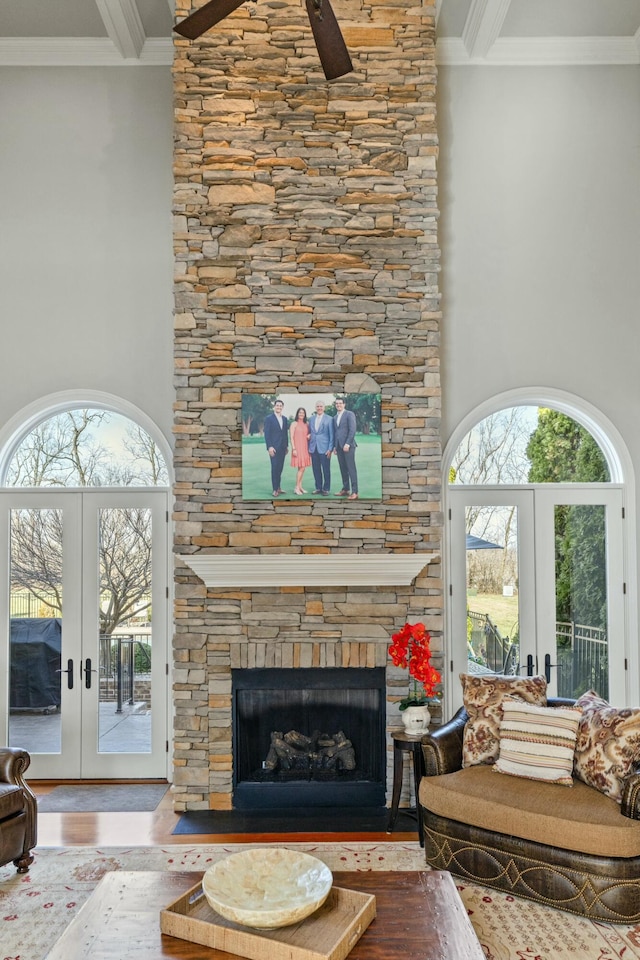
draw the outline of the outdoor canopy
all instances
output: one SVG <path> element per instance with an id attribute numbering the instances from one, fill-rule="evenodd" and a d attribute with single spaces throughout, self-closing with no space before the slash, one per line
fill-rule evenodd
<path id="1" fill-rule="evenodd" d="M 503 549 L 502 546 L 467 533 L 466 538 L 466 550 L 492 549 Z"/>

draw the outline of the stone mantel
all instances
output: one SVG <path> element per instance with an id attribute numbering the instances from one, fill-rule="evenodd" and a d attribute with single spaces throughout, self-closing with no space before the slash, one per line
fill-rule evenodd
<path id="1" fill-rule="evenodd" d="M 192 569 L 207 587 L 269 587 L 318 585 L 323 586 L 358 586 L 375 587 L 389 585 L 410 585 L 426 566 L 441 559 L 438 553 L 397 554 L 383 553 L 372 555 L 345 553 L 326 555 L 301 555 L 287 554 L 253 555 L 205 554 L 181 555 L 179 559 Z"/>

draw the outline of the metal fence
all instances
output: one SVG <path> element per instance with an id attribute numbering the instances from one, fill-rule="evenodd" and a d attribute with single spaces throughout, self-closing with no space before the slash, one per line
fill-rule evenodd
<path id="1" fill-rule="evenodd" d="M 518 663 L 518 647 L 507 637 L 502 637 L 498 628 L 491 620 L 488 615 L 467 611 L 468 620 L 471 629 L 468 636 L 469 648 L 469 655 L 473 661 L 482 665 L 489 671 L 508 675 L 517 673 Z"/>
<path id="2" fill-rule="evenodd" d="M 10 597 L 10 618 L 32 618 L 61 616 L 58 600 L 55 594 L 44 594 L 40 597 L 36 597 L 32 593 L 25 591 L 12 591 Z"/>
<path id="3" fill-rule="evenodd" d="M 563 697 L 576 698 L 589 689 L 593 689 L 606 693 L 608 689 L 608 646 L 606 630 L 572 622 L 556 622 L 556 638 L 558 681 L 558 694 Z"/>
<path id="4" fill-rule="evenodd" d="M 148 643 L 132 634 L 124 635 L 100 635 L 99 675 L 100 679 L 100 700 L 116 700 L 116 713 L 121 713 L 123 703 L 134 704 L 136 679 L 151 672 L 151 655 Z"/>
<path id="5" fill-rule="evenodd" d="M 556 626 L 556 659 L 558 696 L 576 699 L 584 692 L 592 688 L 606 694 L 608 690 L 608 647 L 606 630 L 578 623 L 557 621 Z M 519 644 L 502 635 L 488 615 L 467 611 L 470 628 L 468 639 L 468 651 L 470 664 L 474 664 L 484 671 L 510 675 L 520 673 Z"/>

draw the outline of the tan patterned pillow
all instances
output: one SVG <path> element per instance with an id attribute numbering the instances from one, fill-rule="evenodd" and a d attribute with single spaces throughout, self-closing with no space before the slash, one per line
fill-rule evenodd
<path id="1" fill-rule="evenodd" d="M 526 677 L 495 675 L 483 676 L 459 674 L 463 690 L 463 702 L 469 718 L 465 726 L 463 745 L 463 767 L 479 764 L 493 764 L 498 757 L 499 749 L 499 727 L 502 717 L 502 701 L 505 696 L 515 696 L 527 703 L 546 706 L 546 680 L 544 676 Z"/>
<path id="2" fill-rule="evenodd" d="M 576 705 L 582 707 L 583 713 L 579 724 L 574 759 L 574 773 L 579 779 L 621 803 L 623 781 L 630 771 L 634 763 L 640 761 L 640 709 L 619 709 L 612 706 L 594 691 L 590 690 L 579 698 Z"/>
<path id="3" fill-rule="evenodd" d="M 579 720 L 582 714 L 578 706 L 556 707 L 544 707 L 528 704 L 511 697 L 505 697 L 503 703 L 503 714 L 500 727 L 499 755 L 493 770 L 505 774 L 573 787 L 573 760 Z"/>

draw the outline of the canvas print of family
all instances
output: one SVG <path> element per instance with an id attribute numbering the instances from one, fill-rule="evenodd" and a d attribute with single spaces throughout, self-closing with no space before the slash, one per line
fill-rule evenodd
<path id="1" fill-rule="evenodd" d="M 285 394 L 242 394 L 242 495 L 244 500 L 260 500 L 312 498 L 327 498 L 381 500 L 382 494 L 381 409 L 380 394 L 289 393 Z"/>

